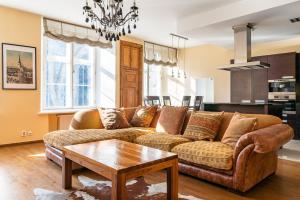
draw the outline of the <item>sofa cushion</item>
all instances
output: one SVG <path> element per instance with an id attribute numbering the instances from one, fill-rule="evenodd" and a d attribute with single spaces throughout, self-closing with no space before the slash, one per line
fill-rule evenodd
<path id="1" fill-rule="evenodd" d="M 150 126 L 152 121 L 154 117 L 158 107 L 156 106 L 151 106 L 147 107 L 139 106 L 136 110 L 134 115 L 131 121 L 130 122 L 131 125 L 135 127 L 148 127 Z"/>
<path id="2" fill-rule="evenodd" d="M 220 142 L 198 141 L 194 142 L 191 142 L 178 145 L 172 149 L 172 152 L 178 154 L 178 159 L 183 160 L 197 164 L 201 165 L 205 165 L 213 168 L 227 170 L 231 170 L 233 166 L 233 151 L 234 151 L 232 147 L 226 144 L 224 144 Z"/>
<path id="3" fill-rule="evenodd" d="M 129 128 L 130 126 L 130 124 L 128 122 L 124 111 L 119 109 L 99 109 L 101 120 L 106 130 L 118 129 Z"/>
<path id="4" fill-rule="evenodd" d="M 231 120 L 231 121 L 221 141 L 221 142 L 229 145 L 233 147 L 233 149 L 241 136 L 254 130 L 256 123 L 257 119 L 255 118 L 251 118 L 244 116 L 239 113 L 235 113 Z"/>
<path id="5" fill-rule="evenodd" d="M 154 148 L 166 151 L 171 151 L 172 148 L 177 145 L 184 143 L 189 142 L 189 140 L 179 135 L 172 135 L 164 133 L 157 133 L 155 134 L 149 134 L 140 136 L 136 138 L 135 142 L 138 144 Z"/>
<path id="6" fill-rule="evenodd" d="M 157 123 L 156 130 L 158 132 L 171 134 L 176 135 L 180 134 L 182 129 L 187 110 L 189 109 L 185 107 L 180 107 L 164 106 L 161 110 L 161 112 Z"/>
<path id="7" fill-rule="evenodd" d="M 222 121 L 223 113 L 211 113 L 197 112 L 193 112 L 189 120 L 188 124 L 184 133 L 184 136 L 191 137 L 193 137 L 199 140 L 207 139 L 210 140 L 214 140 L 217 134 Z"/>
<path id="8" fill-rule="evenodd" d="M 51 132 L 45 135 L 43 139 L 45 144 L 52 146 L 61 150 L 63 146 L 68 145 L 78 144 L 97 141 L 103 140 L 114 139 L 119 139 L 124 141 L 133 142 L 136 138 L 137 137 L 145 134 L 149 134 L 154 133 L 154 129 L 152 128 L 129 128 L 125 129 L 117 129 L 113 130 L 99 129 L 77 130 L 62 130 Z"/>
<path id="9" fill-rule="evenodd" d="M 255 130 L 257 130 L 268 127 L 274 125 L 278 124 L 282 124 L 282 120 L 279 118 L 275 116 L 263 114 L 244 114 L 242 115 L 248 117 L 253 118 L 257 118 L 257 125 L 255 126 Z M 220 141 L 222 141 L 221 140 L 225 133 L 234 114 L 234 113 L 225 112 L 223 117 L 222 124 L 221 124 L 219 132 L 216 139 Z"/>
<path id="10" fill-rule="evenodd" d="M 101 121 L 99 113 L 97 109 L 84 109 L 86 110 L 82 110 L 75 113 L 71 121 L 69 128 L 71 130 L 92 129 L 99 129 L 104 128 L 104 127 Z"/>

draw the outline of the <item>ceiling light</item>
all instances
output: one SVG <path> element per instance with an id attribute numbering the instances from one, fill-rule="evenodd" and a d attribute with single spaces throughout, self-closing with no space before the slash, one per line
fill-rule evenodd
<path id="1" fill-rule="evenodd" d="M 85 17 L 85 22 L 89 24 L 99 35 L 99 36 L 103 37 L 107 40 L 111 41 L 115 41 L 119 40 L 122 35 L 124 36 L 128 33 L 129 35 L 132 31 L 132 28 L 136 29 L 136 24 L 138 20 L 139 13 L 139 9 L 136 5 L 135 0 L 134 1 L 128 13 L 123 13 L 123 0 L 86 0 L 86 4 L 83 8 L 83 13 Z M 89 1 L 92 1 L 93 7 L 89 5 Z"/>

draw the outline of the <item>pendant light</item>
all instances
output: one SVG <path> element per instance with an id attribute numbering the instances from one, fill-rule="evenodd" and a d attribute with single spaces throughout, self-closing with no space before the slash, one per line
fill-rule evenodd
<path id="1" fill-rule="evenodd" d="M 179 62 L 179 53 L 180 43 L 180 39 L 178 36 L 178 40 L 177 53 L 177 65 L 178 69 L 177 78 L 180 78 L 180 66 L 178 60 Z"/>

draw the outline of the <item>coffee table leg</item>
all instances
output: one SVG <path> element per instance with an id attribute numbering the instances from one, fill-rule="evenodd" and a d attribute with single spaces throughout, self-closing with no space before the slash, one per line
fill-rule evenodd
<path id="1" fill-rule="evenodd" d="M 167 199 L 170 200 L 178 200 L 178 160 L 175 160 L 173 166 L 169 168 L 167 168 Z"/>
<path id="2" fill-rule="evenodd" d="M 62 185 L 64 189 L 68 189 L 72 187 L 72 161 L 70 159 L 63 157 L 62 175 Z"/>
<path id="3" fill-rule="evenodd" d="M 112 181 L 112 187 L 111 196 L 111 200 L 127 200 L 126 180 L 126 178 L 124 174 L 118 174 L 117 176 L 116 174 Z"/>

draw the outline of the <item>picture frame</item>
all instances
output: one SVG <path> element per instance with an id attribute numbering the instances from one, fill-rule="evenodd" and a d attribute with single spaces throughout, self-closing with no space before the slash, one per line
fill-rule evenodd
<path id="1" fill-rule="evenodd" d="M 2 43 L 2 90 L 37 90 L 36 65 L 36 47 L 28 46 L 13 44 L 6 43 Z"/>

